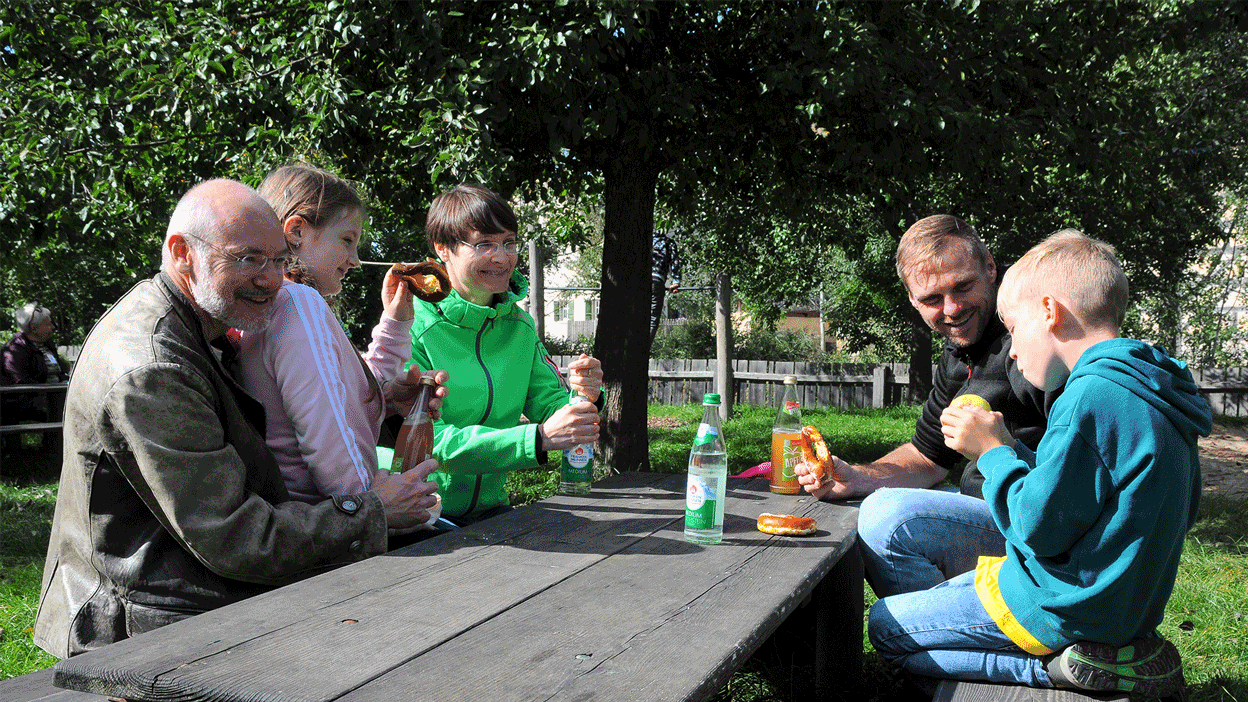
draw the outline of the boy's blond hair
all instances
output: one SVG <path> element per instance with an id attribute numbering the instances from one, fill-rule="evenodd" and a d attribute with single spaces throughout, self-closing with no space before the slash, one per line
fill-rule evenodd
<path id="1" fill-rule="evenodd" d="M 1007 270 L 998 293 L 998 310 L 1008 304 L 1049 294 L 1062 300 L 1083 323 L 1118 329 L 1122 324 L 1128 303 L 1129 285 L 1114 248 L 1110 245 L 1073 229 L 1063 229 L 1051 235 L 1031 249 Z"/>

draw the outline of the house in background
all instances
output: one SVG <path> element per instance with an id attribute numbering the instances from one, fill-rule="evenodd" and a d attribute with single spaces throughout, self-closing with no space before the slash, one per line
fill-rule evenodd
<path id="1" fill-rule="evenodd" d="M 542 314 L 544 321 L 544 332 L 547 337 L 576 340 L 581 335 L 592 339 L 595 333 L 599 308 L 599 293 L 595 290 L 564 290 L 558 289 L 578 287 L 571 279 L 572 273 L 569 266 L 559 264 L 576 254 L 563 254 L 555 263 L 547 265 L 543 272 L 545 289 Z M 526 297 L 521 303 L 530 314 L 537 318 L 538 312 L 530 308 L 530 298 Z"/>

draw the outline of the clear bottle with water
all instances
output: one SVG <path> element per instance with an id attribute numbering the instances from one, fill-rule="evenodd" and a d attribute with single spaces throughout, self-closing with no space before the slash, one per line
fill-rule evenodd
<path id="1" fill-rule="evenodd" d="M 570 495 L 585 495 L 590 493 L 593 473 L 593 463 L 594 447 L 592 443 L 583 443 L 564 450 L 561 462 L 560 479 L 558 489 L 559 493 Z M 589 402 L 588 398 L 579 393 L 573 392 L 570 402 L 574 404 L 580 402 Z"/>
<path id="2" fill-rule="evenodd" d="M 719 394 L 709 393 L 704 396 L 704 416 L 699 426 L 689 458 L 686 493 L 685 535 L 687 541 L 700 544 L 716 544 L 722 542 L 727 473 L 727 452 L 721 430 L 718 410 L 720 399 Z"/>

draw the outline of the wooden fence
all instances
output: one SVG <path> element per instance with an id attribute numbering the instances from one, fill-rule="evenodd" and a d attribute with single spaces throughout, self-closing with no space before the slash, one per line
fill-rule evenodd
<path id="1" fill-rule="evenodd" d="M 1192 370 L 1194 378 L 1201 389 L 1201 393 L 1207 398 L 1214 414 L 1237 417 L 1248 416 L 1248 367 L 1234 367 L 1221 369 Z"/>
<path id="2" fill-rule="evenodd" d="M 799 400 L 804 407 L 872 408 L 899 404 L 907 394 L 909 379 L 909 364 L 817 364 L 813 363 L 736 360 L 734 364 L 734 403 L 771 406 L 778 404 L 784 375 L 797 376 Z M 698 403 L 706 392 L 714 392 L 715 359 L 650 359 L 648 401 L 666 404 Z M 1248 367 L 1232 367 L 1223 369 L 1191 370 L 1215 415 L 1248 416 Z M 57 349 L 67 360 L 75 361 L 81 346 L 62 346 Z M 553 356 L 564 373 L 574 356 Z"/>
<path id="3" fill-rule="evenodd" d="M 908 364 L 820 364 L 812 363 L 736 360 L 733 364 L 734 403 L 771 406 L 779 403 L 784 375 L 794 375 L 797 379 L 798 398 L 803 407 L 869 408 L 900 404 L 909 383 Z M 650 359 L 649 366 L 648 400 L 655 403 L 676 404 L 700 402 L 705 393 L 714 392 L 715 359 Z M 575 356 L 552 356 L 553 360 L 566 372 L 567 365 Z"/>
<path id="4" fill-rule="evenodd" d="M 901 404 L 909 384 L 909 365 L 904 363 L 886 364 L 830 364 L 737 360 L 733 364 L 734 403 L 771 406 L 778 404 L 785 374 L 796 376 L 799 399 L 803 407 L 870 408 Z M 655 403 L 678 404 L 699 402 L 705 393 L 714 392 L 715 359 L 651 359 L 649 365 L 648 400 Z M 1248 416 L 1248 366 L 1223 369 L 1193 370 L 1193 375 L 1216 415 Z M 553 360 L 566 372 L 568 364 L 575 356 L 554 356 Z"/>

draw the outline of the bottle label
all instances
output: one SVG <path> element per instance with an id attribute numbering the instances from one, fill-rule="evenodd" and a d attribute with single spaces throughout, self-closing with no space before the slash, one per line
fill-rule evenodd
<path id="1" fill-rule="evenodd" d="M 593 449 L 588 445 L 579 445 L 563 451 L 563 458 L 561 468 L 561 482 L 587 482 L 591 480 Z"/>
<path id="2" fill-rule="evenodd" d="M 593 456 L 593 451 L 591 447 L 587 445 L 579 445 L 564 452 L 570 465 L 575 468 L 584 468 L 588 466 Z"/>
<path id="3" fill-rule="evenodd" d="M 692 529 L 713 529 L 716 512 L 716 503 L 711 483 L 707 478 L 693 475 L 689 475 L 687 485 L 685 527 Z"/>
<path id="4" fill-rule="evenodd" d="M 718 437 L 719 433 L 717 428 L 705 423 L 700 424 L 695 438 L 694 445 L 699 446 L 711 443 Z"/>
<path id="5" fill-rule="evenodd" d="M 783 444 L 782 451 L 783 460 L 781 473 L 783 481 L 792 481 L 797 479 L 795 472 L 795 465 L 802 460 L 802 449 L 800 440 L 785 439 Z"/>
<path id="6" fill-rule="evenodd" d="M 784 401 L 784 412 L 791 414 L 795 414 L 800 411 L 800 403 L 793 401 Z"/>

